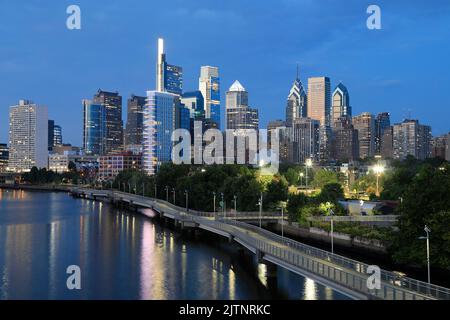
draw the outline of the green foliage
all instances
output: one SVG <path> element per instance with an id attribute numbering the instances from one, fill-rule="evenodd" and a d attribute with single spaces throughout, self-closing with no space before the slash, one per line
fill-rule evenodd
<path id="1" fill-rule="evenodd" d="M 283 176 L 278 176 L 276 175 L 267 186 L 267 189 L 264 195 L 264 199 L 263 204 L 265 209 L 276 210 L 277 207 L 280 201 L 287 201 L 288 195 L 288 184 L 286 180 Z"/>
<path id="2" fill-rule="evenodd" d="M 337 173 L 329 170 L 323 169 L 316 171 L 314 177 L 314 178 L 312 182 L 312 185 L 317 188 L 323 188 L 325 185 L 330 184 L 339 183 L 339 177 Z"/>
<path id="3" fill-rule="evenodd" d="M 300 213 L 301 208 L 303 208 L 308 202 L 308 198 L 305 194 L 301 193 L 297 194 L 289 194 L 288 199 L 287 208 L 289 221 L 297 221 Z"/>
<path id="4" fill-rule="evenodd" d="M 318 201 L 321 202 L 328 202 L 337 203 L 339 199 L 340 200 L 344 199 L 344 192 L 342 187 L 341 184 L 337 183 L 329 183 L 331 184 L 326 184 L 321 190 L 320 194 L 318 196 Z"/>

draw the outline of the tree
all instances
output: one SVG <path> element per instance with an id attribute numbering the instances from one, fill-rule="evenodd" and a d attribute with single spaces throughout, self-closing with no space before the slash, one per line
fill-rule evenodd
<path id="1" fill-rule="evenodd" d="M 338 183 L 331 183 L 327 184 L 322 188 L 318 198 L 320 202 L 326 202 L 337 203 L 339 199 L 340 200 L 344 199 L 344 192 L 342 186 Z"/>
<path id="2" fill-rule="evenodd" d="M 335 183 L 339 183 L 339 177 L 337 173 L 335 172 L 324 169 L 321 169 L 316 172 L 313 180 L 312 185 L 317 188 L 323 188 L 325 185 Z"/>
<path id="3" fill-rule="evenodd" d="M 276 175 L 267 186 L 267 190 L 266 190 L 263 203 L 264 207 L 270 209 L 276 209 L 280 201 L 286 201 L 288 197 L 288 184 L 286 180 L 283 176 Z"/>
<path id="4" fill-rule="evenodd" d="M 302 208 L 308 204 L 308 198 L 305 194 L 301 193 L 297 194 L 289 194 L 288 199 L 287 208 L 289 221 L 298 221 L 298 217 L 301 209 Z"/>

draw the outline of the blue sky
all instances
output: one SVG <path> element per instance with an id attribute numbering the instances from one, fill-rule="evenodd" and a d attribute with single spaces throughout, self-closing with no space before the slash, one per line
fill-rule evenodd
<path id="1" fill-rule="evenodd" d="M 132 93 L 140 95 L 155 87 L 156 45 L 158 36 L 165 38 L 168 63 L 184 66 L 185 90 L 197 89 L 200 65 L 217 65 L 221 70 L 222 96 L 236 78 L 249 90 L 250 105 L 259 109 L 262 127 L 271 119 L 284 119 L 286 98 L 295 75 L 296 63 L 301 65 L 301 79 L 305 84 L 309 76 L 330 76 L 333 88 L 341 80 L 349 89 L 354 113 L 390 111 L 395 123 L 410 115 L 423 123 L 432 125 L 434 134 L 450 132 L 450 61 L 450 0 L 418 1 L 394 0 L 385 1 L 343 0 L 257 0 L 167 0 L 163 1 L 143 0 L 57 0 L 0 0 L 0 143 L 8 140 L 8 108 L 20 99 L 29 99 L 49 107 L 50 117 L 63 127 L 64 142 L 81 146 L 82 136 L 82 98 L 91 98 L 98 88 L 120 92 L 124 98 L 124 120 L 126 99 Z M 66 27 L 66 8 L 71 4 L 80 5 L 82 15 L 82 29 L 70 31 Z M 370 30 L 366 29 L 367 7 L 371 4 L 380 5 L 382 15 L 382 30 Z"/>

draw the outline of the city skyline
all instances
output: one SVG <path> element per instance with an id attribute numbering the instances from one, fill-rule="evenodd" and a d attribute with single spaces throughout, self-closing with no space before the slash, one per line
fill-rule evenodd
<path id="1" fill-rule="evenodd" d="M 166 41 L 166 51 L 171 61 L 183 67 L 184 92 L 196 90 L 201 65 L 219 66 L 223 88 L 228 88 L 236 78 L 243 82 L 252 96 L 251 105 L 257 106 L 260 114 L 261 127 L 266 127 L 269 121 L 285 118 L 286 98 L 296 74 L 296 64 L 301 64 L 301 82 L 306 83 L 309 77 L 326 76 L 330 78 L 332 90 L 341 80 L 350 92 L 354 114 L 390 112 L 393 123 L 399 123 L 405 118 L 419 119 L 421 123 L 431 125 L 434 136 L 450 132 L 446 119 L 449 109 L 445 107 L 445 75 L 442 71 L 442 63 L 429 60 L 430 54 L 444 57 L 450 48 L 442 41 L 449 32 L 442 28 L 431 37 L 425 37 L 427 26 L 417 34 L 417 27 L 406 22 L 418 16 L 421 10 L 435 13 L 435 21 L 427 27 L 436 31 L 436 25 L 445 21 L 444 7 L 449 5 L 440 1 L 431 9 L 420 4 L 401 7 L 402 0 L 395 4 L 380 2 L 383 15 L 383 29 L 378 31 L 368 30 L 365 25 L 367 16 L 364 5 L 351 2 L 347 8 L 348 16 L 338 28 L 346 32 L 337 45 L 325 31 L 333 27 L 332 18 L 321 12 L 324 17 L 320 22 L 305 20 L 312 25 L 320 27 L 317 39 L 312 39 L 312 35 L 298 35 L 307 42 L 288 44 L 284 41 L 293 22 L 289 18 L 279 29 L 286 32 L 263 39 L 262 19 L 272 19 L 265 12 L 260 18 L 251 17 L 255 24 L 250 30 L 254 36 L 248 44 L 243 37 L 238 38 L 240 50 L 221 50 L 231 42 L 240 28 L 252 22 L 242 18 L 247 9 L 235 10 L 231 4 L 218 4 L 214 7 L 207 3 L 195 5 L 173 1 L 175 17 L 193 16 L 195 25 L 212 20 L 231 27 L 229 32 L 221 31 L 217 38 L 218 48 L 198 47 L 202 42 L 196 35 L 209 34 L 207 30 L 193 30 L 189 26 L 182 32 L 172 25 L 161 28 L 148 28 L 148 22 L 137 25 L 139 38 L 132 34 L 135 29 L 125 28 L 118 30 L 121 42 L 126 45 L 132 39 L 138 53 L 121 57 L 121 46 L 100 61 L 96 53 L 86 54 L 82 44 L 96 48 L 104 42 L 94 44 L 90 39 L 104 32 L 108 39 L 113 34 L 98 21 L 111 21 L 115 10 L 124 11 L 125 19 L 132 8 L 126 8 L 116 1 L 100 10 L 97 4 L 79 3 L 83 14 L 82 30 L 72 31 L 65 29 L 65 4 L 39 7 L 21 4 L 5 5 L 24 9 L 22 20 L 35 12 L 57 16 L 44 22 L 35 22 L 46 31 L 31 25 L 17 25 L 20 21 L 12 22 L 6 17 L 0 24 L 1 29 L 9 35 L 1 54 L 2 62 L 0 68 L 6 76 L 2 80 L 6 89 L 0 100 L 1 109 L 0 126 L 0 143 L 8 142 L 8 109 L 20 99 L 28 99 L 49 108 L 49 118 L 61 125 L 64 132 L 64 142 L 82 146 L 82 99 L 99 89 L 117 92 L 126 100 L 131 94 L 142 95 L 156 87 L 156 66 L 153 58 L 156 54 L 156 38 L 163 37 Z M 50 35 L 54 26 L 58 42 L 73 44 L 68 51 L 63 45 L 52 53 L 35 42 L 43 34 Z M 21 47 L 13 38 L 13 33 L 30 35 L 36 55 L 16 54 Z M 285 13 L 294 6 L 303 6 L 306 12 L 316 12 L 317 6 L 308 1 L 290 2 L 285 0 L 275 10 L 276 16 Z M 263 60 L 265 54 L 278 59 L 278 64 Z M 402 40 L 401 44 L 387 50 L 385 44 Z M 155 4 L 139 3 L 133 9 L 148 8 Z M 347 44 L 357 39 L 363 42 L 350 48 Z M 245 54 L 251 54 L 253 59 L 238 59 Z M 262 10 L 269 4 L 262 2 L 256 9 Z M 225 107 L 222 102 L 221 109 L 223 127 Z M 186 32 L 191 32 L 189 40 L 182 39 Z M 221 101 L 225 101 L 225 90 L 221 91 Z M 347 51 L 353 59 L 342 58 Z M 412 63 L 414 59 L 423 63 L 418 65 Z M 126 122 L 126 109 L 121 113 Z M 51 62 L 57 52 L 61 56 Z M 262 53 L 256 52 L 252 45 L 257 47 Z M 98 15 L 98 11 L 103 12 L 103 18 Z M 395 19 L 403 18 L 403 24 Z M 128 33 L 131 39 L 123 38 Z M 23 79 L 24 71 L 29 75 Z M 409 95 L 410 90 L 418 94 Z M 438 46 L 440 50 L 433 52 Z"/>

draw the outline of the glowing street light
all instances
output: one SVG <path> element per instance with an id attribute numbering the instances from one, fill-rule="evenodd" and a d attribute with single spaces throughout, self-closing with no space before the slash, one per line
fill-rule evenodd
<path id="1" fill-rule="evenodd" d="M 308 159 L 307 158 L 305 163 L 306 171 L 306 188 L 308 188 L 308 168 L 311 168 L 313 164 L 312 160 L 313 159 L 309 158 Z"/>
<path id="2" fill-rule="evenodd" d="M 300 186 L 303 186 L 303 181 L 304 173 L 302 172 L 299 173 L 300 181 Z"/>
<path id="3" fill-rule="evenodd" d="M 378 164 L 373 167 L 373 170 L 376 176 L 376 194 L 379 198 L 380 195 L 379 188 L 379 177 L 383 174 L 385 170 L 384 166 Z"/>

